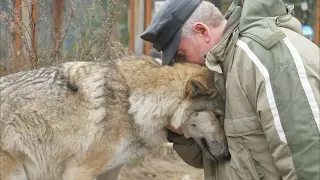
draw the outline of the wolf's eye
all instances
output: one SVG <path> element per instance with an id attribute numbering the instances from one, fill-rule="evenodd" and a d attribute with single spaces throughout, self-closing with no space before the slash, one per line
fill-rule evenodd
<path id="1" fill-rule="evenodd" d="M 194 127 L 196 127 L 196 124 L 190 124 Z"/>

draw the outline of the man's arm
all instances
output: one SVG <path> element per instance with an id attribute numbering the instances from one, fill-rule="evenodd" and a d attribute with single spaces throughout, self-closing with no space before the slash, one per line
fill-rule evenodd
<path id="1" fill-rule="evenodd" d="M 173 148 L 182 159 L 184 162 L 196 168 L 203 168 L 203 159 L 202 150 L 198 144 L 191 138 L 190 139 L 186 139 L 183 135 L 180 135 L 176 133 L 169 130 L 168 131 L 168 141 L 172 143 L 173 143 Z"/>
<path id="2" fill-rule="evenodd" d="M 270 50 L 260 51 L 260 57 L 256 56 L 254 48 L 258 44 L 254 43 L 249 43 L 249 45 L 242 41 L 237 43 L 255 65 L 256 77 L 256 84 L 251 88 L 255 88 L 255 98 L 256 110 L 270 149 L 275 164 L 282 176 L 283 180 L 304 179 L 316 180 L 320 179 L 320 146 L 319 121 L 319 103 L 315 98 L 315 93 L 319 93 L 319 76 L 311 72 L 306 73 L 305 67 L 297 51 L 287 37 Z M 319 67 L 312 66 L 317 69 L 319 73 Z"/>

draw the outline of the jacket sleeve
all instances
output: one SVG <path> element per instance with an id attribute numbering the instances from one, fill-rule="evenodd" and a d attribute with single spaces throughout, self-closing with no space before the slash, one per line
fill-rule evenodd
<path id="1" fill-rule="evenodd" d="M 188 139 L 186 139 L 183 135 L 179 135 L 169 130 L 168 131 L 168 141 L 172 143 L 173 143 L 173 148 L 182 159 L 187 164 L 196 168 L 203 168 L 203 158 L 202 151 L 200 147 L 192 138 Z"/>
<path id="2" fill-rule="evenodd" d="M 298 95 L 296 91 L 301 88 L 295 87 L 291 87 L 285 88 L 285 92 L 291 96 L 285 96 L 278 94 L 271 95 L 271 88 L 266 87 L 267 81 L 263 81 L 259 84 L 258 95 L 258 114 L 269 146 L 276 165 L 282 176 L 283 180 L 306 179 L 320 179 L 320 168 L 319 133 L 315 120 L 309 106 L 304 102 L 308 102 L 307 97 Z M 284 84 L 294 84 L 296 82 L 288 82 Z M 274 97 L 274 100 L 270 99 L 270 95 Z M 269 88 L 270 92 L 266 92 Z M 293 79 L 286 79 L 289 81 Z"/>
<path id="3" fill-rule="evenodd" d="M 269 104 L 270 103 L 267 96 L 266 87 L 266 83 L 264 79 L 259 82 L 257 93 L 257 112 L 265 135 L 272 155 L 274 159 L 274 162 L 281 175 L 284 180 L 289 180 L 298 179 L 295 174 L 295 168 L 293 162 L 292 155 L 289 148 L 290 148 L 287 143 L 287 138 L 285 137 L 284 130 L 281 125 L 281 122 L 276 118 L 280 115 L 274 115 L 271 108 Z M 288 131 L 296 131 L 292 129 Z M 282 118 L 283 122 L 286 120 Z"/>
<path id="4" fill-rule="evenodd" d="M 286 38 L 278 43 L 275 47 L 268 50 L 262 50 L 258 51 L 254 48 L 259 46 L 255 43 L 246 45 L 243 41 L 237 43 L 245 52 L 250 60 L 255 64 L 254 69 L 256 76 L 252 86 L 250 86 L 255 93 L 247 93 L 248 97 L 255 96 L 251 103 L 255 104 L 257 115 L 263 130 L 276 167 L 281 175 L 283 180 L 310 179 L 320 179 L 320 147 L 319 120 L 319 103 L 315 97 L 319 91 L 319 75 L 315 72 L 319 72 L 319 66 L 313 65 L 303 63 L 308 60 L 303 60 L 304 57 L 299 55 L 303 53 L 294 47 L 288 38 Z M 307 61 L 316 64 L 320 62 L 315 62 L 316 54 L 313 55 L 315 59 Z M 310 71 L 313 67 L 314 72 Z M 312 54 L 310 51 L 308 56 Z"/>

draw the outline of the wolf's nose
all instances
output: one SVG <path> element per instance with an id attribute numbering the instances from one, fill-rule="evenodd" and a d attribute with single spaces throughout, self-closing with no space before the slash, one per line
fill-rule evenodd
<path id="1" fill-rule="evenodd" d="M 230 153 L 228 153 L 224 155 L 222 159 L 225 160 L 230 160 L 231 158 L 231 157 Z"/>
<path id="2" fill-rule="evenodd" d="M 230 160 L 231 159 L 231 155 L 228 149 L 228 146 L 226 145 L 225 144 L 223 148 L 224 150 L 222 159 L 226 160 Z"/>

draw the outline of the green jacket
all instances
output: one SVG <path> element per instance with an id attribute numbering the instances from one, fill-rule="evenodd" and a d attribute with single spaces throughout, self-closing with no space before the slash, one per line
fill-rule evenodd
<path id="1" fill-rule="evenodd" d="M 283 5 L 281 0 L 258 1 L 254 0 L 235 0 L 225 15 L 228 21 L 223 36 L 223 40 L 208 53 L 206 59 L 206 66 L 216 72 L 215 84 L 226 101 L 224 126 L 231 156 L 231 161 L 212 162 L 203 155 L 201 150 L 194 141 L 185 139 L 180 136 L 170 138 L 174 142 L 174 148 L 185 162 L 195 167 L 204 168 L 205 172 L 205 180 L 275 180 L 279 179 L 288 180 L 320 180 L 320 144 L 319 121 L 320 83 L 320 52 L 319 47 L 297 33 L 301 33 L 301 26 L 297 20 L 291 16 L 293 5 Z"/>

